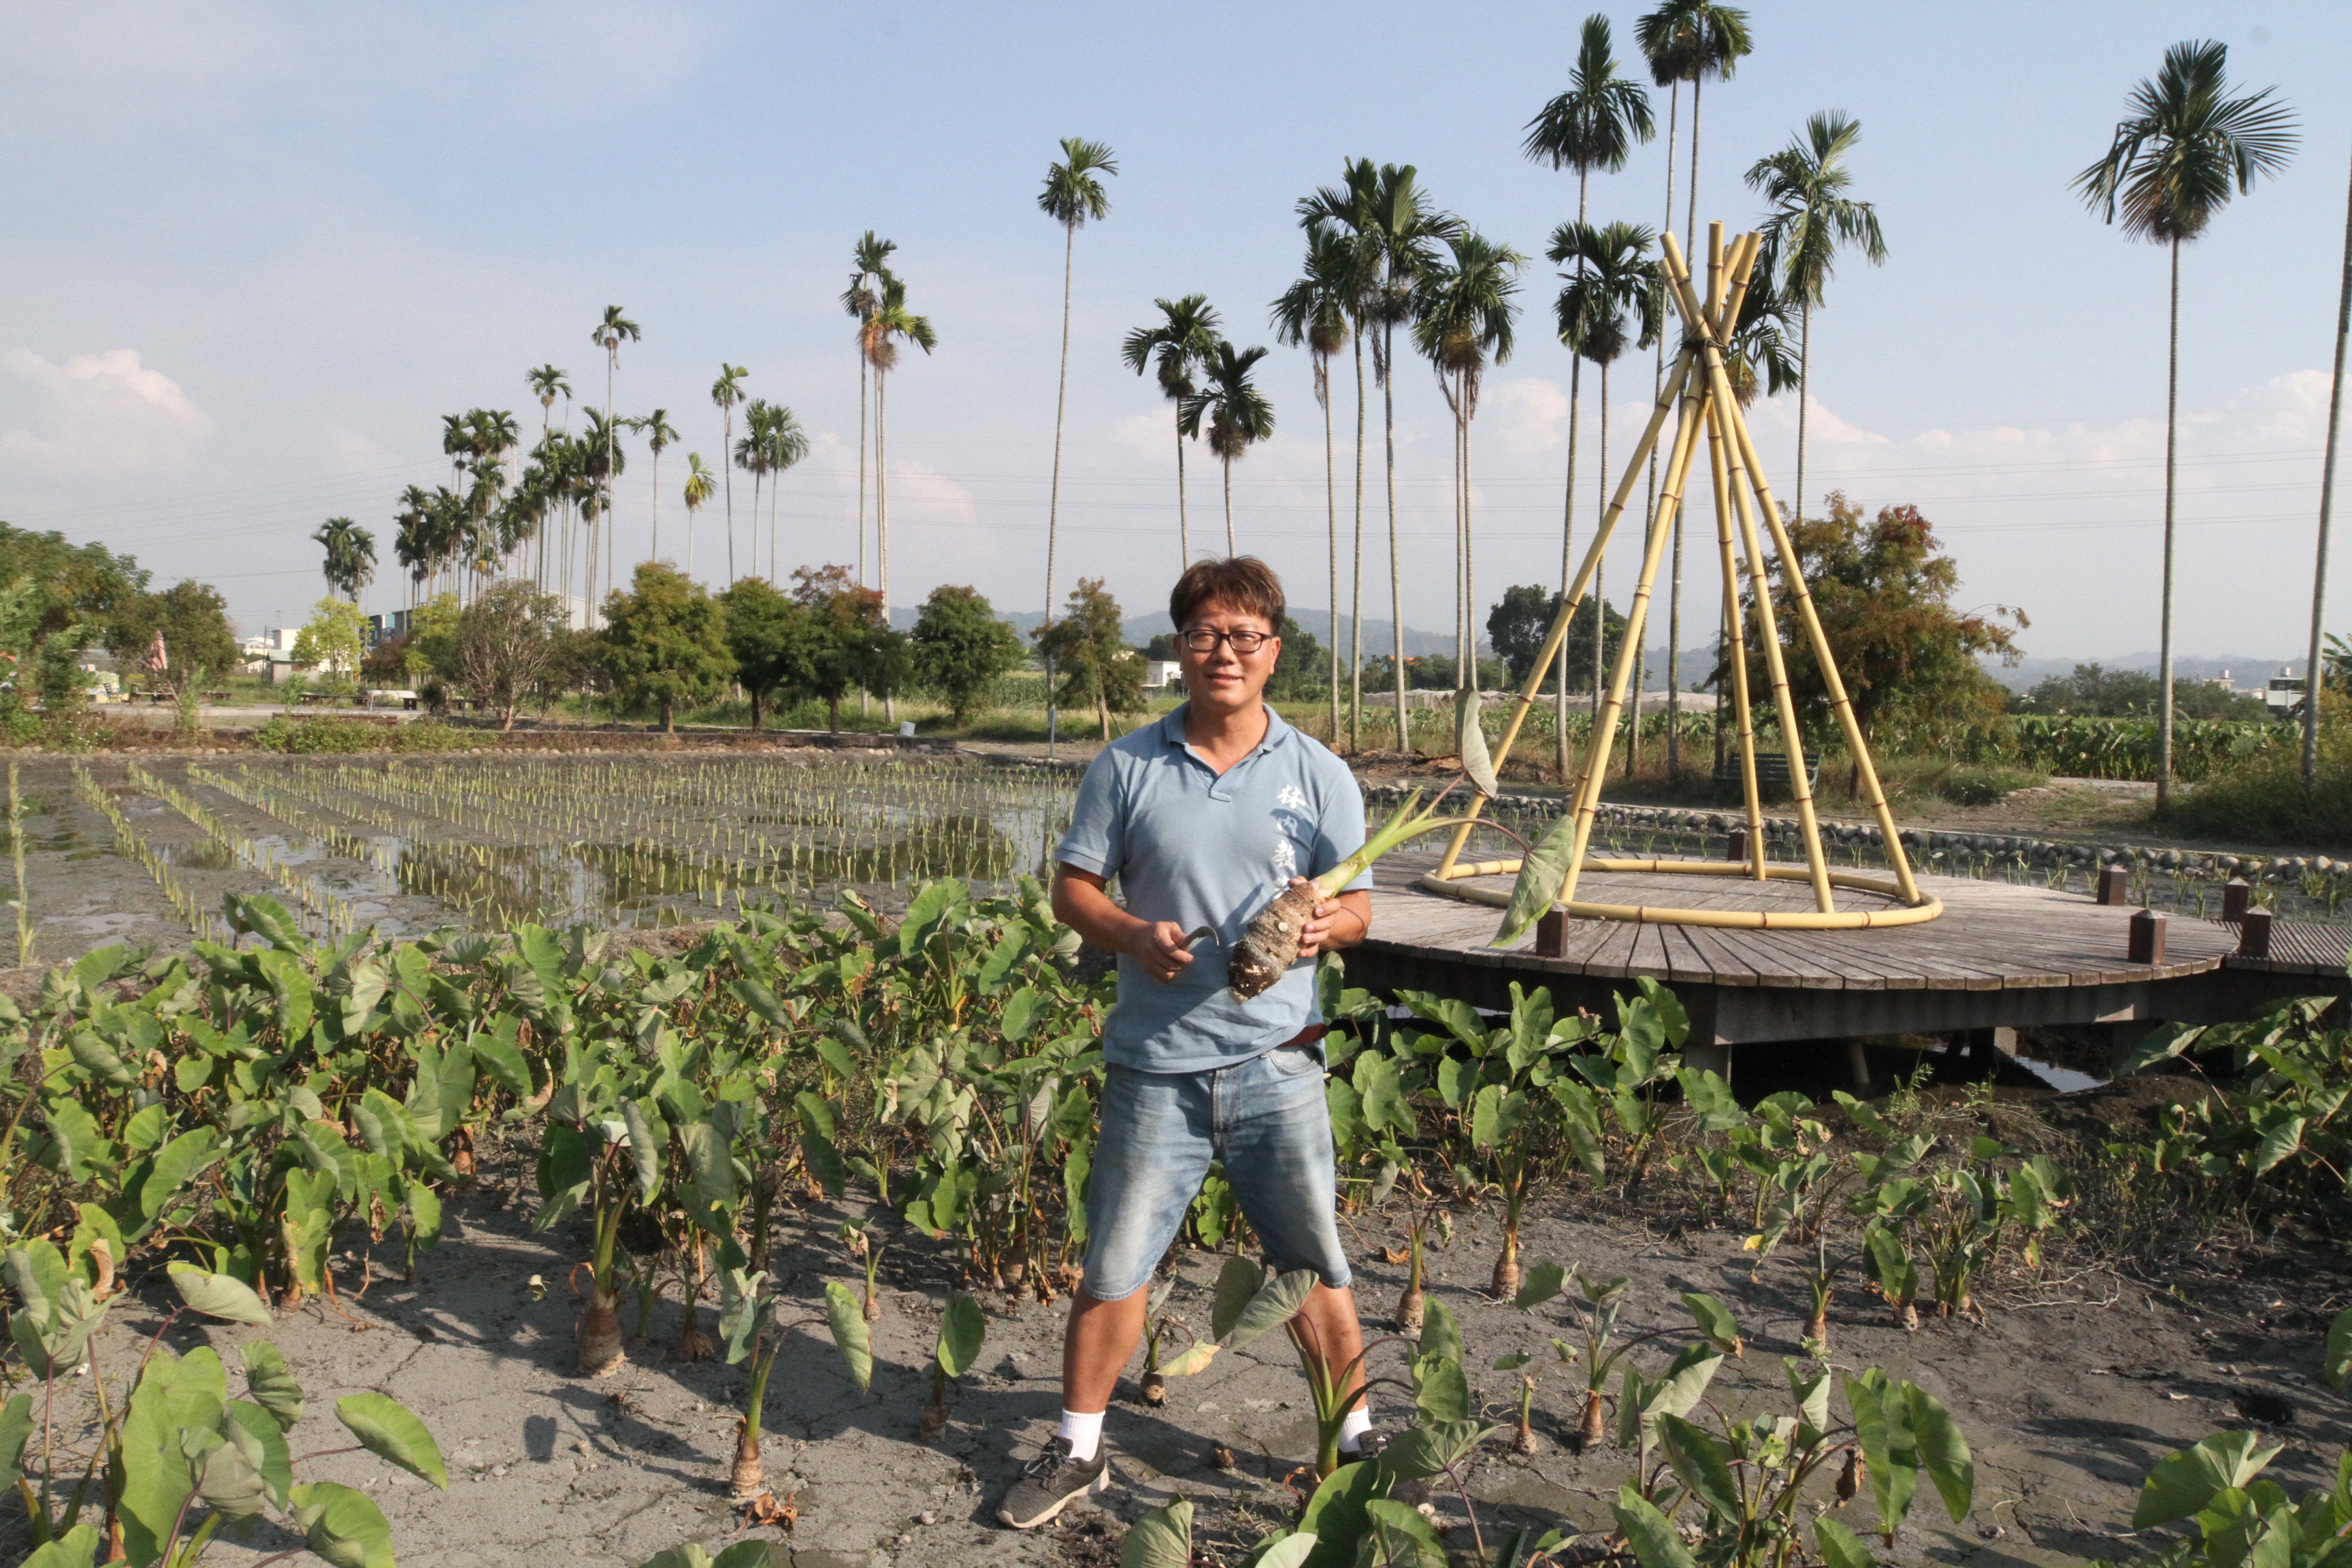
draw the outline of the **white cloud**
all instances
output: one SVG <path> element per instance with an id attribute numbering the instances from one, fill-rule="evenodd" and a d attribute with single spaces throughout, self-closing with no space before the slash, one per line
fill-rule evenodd
<path id="1" fill-rule="evenodd" d="M 1519 378 L 1491 384 L 1485 393 L 1473 430 L 1474 444 L 1484 445 L 1482 437 L 1498 441 L 1502 449 L 1516 457 L 1528 457 L 1563 447 L 1570 404 L 1565 389 L 1553 381 L 1540 378 Z"/>
<path id="2" fill-rule="evenodd" d="M 0 435 L 0 451 L 49 469 L 127 471 L 169 467 L 184 462 L 215 429 L 214 421 L 192 402 L 178 384 L 160 372 L 142 365 L 138 351 L 127 349 L 69 356 L 61 366 L 19 347 L 0 357 L 0 363 L 32 390 L 37 408 L 36 428 L 14 427 Z"/>

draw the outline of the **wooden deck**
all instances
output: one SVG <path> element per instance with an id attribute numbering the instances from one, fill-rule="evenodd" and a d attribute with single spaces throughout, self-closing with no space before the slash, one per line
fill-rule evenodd
<path id="1" fill-rule="evenodd" d="M 1392 856 L 1378 868 L 1371 936 L 1349 959 L 1350 979 L 1385 991 L 1402 987 L 1446 991 L 1485 1006 L 1507 1006 L 1509 983 L 1549 985 L 1559 1004 L 1599 1007 L 1631 978 L 1647 975 L 1676 988 L 1702 1045 L 2066 1024 L 2129 1024 L 2176 1018 L 2202 1022 L 2242 1016 L 2278 994 L 2346 994 L 2347 927 L 2277 923 L 2266 960 L 2238 959 L 2235 925 L 2172 915 L 2162 963 L 2133 963 L 2126 959 L 2129 909 L 2101 906 L 2083 895 L 1965 878 L 1920 877 L 1919 883 L 1945 903 L 1942 918 L 1918 926 L 1838 931 L 1741 930 L 1570 920 L 1563 957 L 1538 958 L 1532 931 L 1505 950 L 1491 947 L 1500 911 L 1419 891 L 1412 886 L 1434 858 Z M 1589 873 L 1580 881 L 1580 900 L 1654 906 L 1811 909 L 1809 884 L 1640 873 Z M 1866 908 L 1874 896 L 1839 890 L 1839 908 Z M 1481 880 L 1507 889 L 1507 878 Z"/>

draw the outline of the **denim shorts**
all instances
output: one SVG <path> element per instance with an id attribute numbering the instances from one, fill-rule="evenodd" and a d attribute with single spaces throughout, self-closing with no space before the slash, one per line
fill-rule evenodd
<path id="1" fill-rule="evenodd" d="M 1336 1225 L 1336 1161 L 1326 1101 L 1321 1052 L 1315 1047 L 1284 1047 L 1226 1068 L 1181 1073 L 1153 1073 L 1114 1066 L 1108 1068 L 1087 1206 L 1089 1242 L 1085 1264 L 1084 1292 L 1097 1300 L 1122 1300 L 1145 1286 L 1176 1236 L 1213 1159 L 1220 1160 L 1238 1202 L 1277 1271 L 1312 1268 L 1327 1287 L 1345 1288 L 1351 1279 Z"/>

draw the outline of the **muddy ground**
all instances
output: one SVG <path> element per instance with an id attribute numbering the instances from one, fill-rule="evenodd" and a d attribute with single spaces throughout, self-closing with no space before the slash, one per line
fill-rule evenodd
<path id="1" fill-rule="evenodd" d="M 209 1341 L 236 1366 L 235 1344 L 264 1332 L 282 1349 L 310 1398 L 294 1453 L 343 1447 L 332 1400 L 371 1387 L 402 1399 L 425 1418 L 447 1457 L 453 1485 L 446 1496 L 361 1454 L 312 1460 L 297 1476 L 362 1486 L 382 1501 L 405 1568 L 452 1568 L 555 1549 L 579 1565 L 633 1565 L 689 1538 L 716 1548 L 739 1531 L 724 1489 L 744 1370 L 669 1358 L 679 1320 L 674 1292 L 622 1371 L 593 1383 L 572 1375 L 574 1303 L 562 1282 L 585 1239 L 527 1234 L 528 1196 L 509 1206 L 517 1172 L 490 1158 L 475 1193 L 449 1205 L 449 1236 L 411 1285 L 377 1276 L 362 1293 L 359 1247 L 341 1254 L 341 1303 L 310 1303 L 266 1331 L 219 1324 L 174 1331 L 181 1347 Z M 2273 1261 L 2222 1278 L 2186 1272 L 2151 1282 L 2081 1260 L 2101 1249 L 2084 1236 L 2042 1272 L 1988 1282 L 1981 1320 L 1941 1320 L 1906 1334 L 1875 1299 L 1846 1284 L 1831 1312 L 1832 1359 L 1849 1371 L 1877 1364 L 1933 1392 L 1956 1415 L 1978 1461 L 1977 1507 L 1955 1528 L 1926 1489 L 1890 1559 L 1985 1567 L 2135 1558 L 2153 1546 L 2127 1524 L 2141 1475 L 2171 1449 L 2261 1414 L 2284 1451 L 2269 1472 L 2294 1491 L 2325 1483 L 2352 1432 L 2352 1403 L 2317 1382 L 2324 1324 L 2347 1296 L 2331 1258 Z M 1228 1563 L 1298 1505 L 1288 1481 L 1312 1453 L 1311 1406 L 1286 1342 L 1276 1336 L 1174 1384 L 1165 1409 L 1145 1410 L 1126 1384 L 1108 1426 L 1121 1486 L 1034 1535 L 996 1528 L 994 1500 L 1055 1422 L 1061 1308 L 987 1292 L 988 1342 L 936 1445 L 913 1439 L 952 1258 L 941 1246 L 900 1235 L 886 1255 L 872 1391 L 856 1393 L 820 1330 L 803 1330 L 772 1384 L 767 1413 L 768 1480 L 798 1510 L 797 1527 L 758 1529 L 803 1567 L 1108 1562 L 1133 1515 L 1180 1492 L 1199 1505 L 1200 1563 Z M 1745 1361 L 1727 1363 L 1713 1397 L 1732 1415 L 1780 1411 L 1804 1308 L 1795 1259 L 1769 1258 L 1754 1278 L 1737 1230 L 1580 1216 L 1559 1203 L 1528 1225 L 1525 1257 L 1632 1279 L 1625 1331 L 1672 1326 L 1662 1350 L 1633 1352 L 1652 1370 L 1688 1337 L 1680 1292 L 1712 1291 L 1735 1310 L 1748 1338 Z M 1470 1471 L 1468 1489 L 1487 1542 L 1519 1523 L 1605 1529 L 1607 1499 L 1633 1466 L 1619 1449 L 1568 1450 L 1580 1374 L 1553 1371 L 1536 1400 L 1541 1453 L 1522 1458 L 1493 1442 Z M 1525 1314 L 1486 1297 L 1496 1216 L 1464 1212 L 1432 1258 L 1432 1289 L 1462 1320 L 1475 1396 L 1507 1422 L 1517 1377 L 1487 1370 L 1496 1357 L 1576 1336 L 1563 1301 Z M 772 1262 L 789 1298 L 814 1305 L 825 1279 L 856 1279 L 831 1235 L 848 1210 L 820 1205 L 792 1225 Z M 1399 1215 L 1373 1213 L 1349 1225 L 1368 1325 L 1393 1307 L 1404 1272 L 1380 1256 L 1402 1239 Z M 154 1280 L 117 1308 L 97 1344 L 100 1365 L 123 1373 L 156 1327 L 163 1288 Z M 1171 1309 L 1203 1325 L 1219 1257 L 1182 1253 Z M 266 1525 L 249 1542 L 221 1542 L 209 1561 L 247 1563 L 292 1543 Z M 1431 1497 L 1454 1546 L 1473 1541 L 1459 1497 Z M 1229 1444 L 1240 1461 L 1229 1473 L 1207 1464 L 1210 1445 Z M 1372 1370 L 1402 1375 L 1399 1346 L 1375 1351 Z M 1391 1394 L 1375 1405 L 1392 1421 L 1402 1403 Z"/>

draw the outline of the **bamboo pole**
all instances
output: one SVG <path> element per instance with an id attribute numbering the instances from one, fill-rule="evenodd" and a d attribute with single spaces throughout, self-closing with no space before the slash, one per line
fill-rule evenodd
<path id="1" fill-rule="evenodd" d="M 1720 418 L 1710 405 L 1708 436 L 1717 525 L 1717 541 L 1724 584 L 1724 613 L 1727 626 L 1726 655 L 1738 722 L 1739 764 L 1748 834 L 1747 868 L 1756 880 L 1766 877 L 1760 795 L 1756 767 L 1754 733 L 1738 588 L 1739 574 L 1733 535 L 1729 470 Z"/>
<path id="2" fill-rule="evenodd" d="M 1729 423 L 1738 454 L 1746 466 L 1790 586 L 1792 597 L 1837 718 L 1864 787 L 1865 799 L 1876 818 L 1884 839 L 1885 853 L 1907 901 L 1918 902 L 1916 883 L 1883 789 L 1798 560 L 1744 422 L 1734 405 Z M 1728 378 L 1711 343 L 1706 346 L 1707 374 L 1719 392 L 1728 395 Z M 1666 236 L 1671 274 L 1681 271 L 1678 294 L 1688 291 L 1688 277 L 1677 251 Z M 1791 738 L 1792 775 L 1796 773 Z"/>
<path id="3" fill-rule="evenodd" d="M 1746 485 L 1735 482 L 1733 492 L 1739 517 L 1756 598 L 1759 639 L 1765 655 L 1790 775 L 1790 785 L 1818 909 L 1827 914 L 1834 909 L 1797 721 L 1753 514 L 1748 504 L 1748 486 L 1754 485 L 1768 509 L 1771 504 L 1739 437 L 1744 433 L 1719 348 L 1697 303 L 1679 245 L 1669 233 L 1661 239 L 1666 275 L 1677 309 L 1699 334 L 1698 345 L 1713 400 L 1735 440 L 1735 453 L 1749 464 Z M 1793 580 L 1801 577 L 1792 554 L 1783 552 L 1784 573 Z"/>
<path id="4" fill-rule="evenodd" d="M 1641 646 L 1649 598 L 1684 491 L 1707 394 L 1685 392 L 1658 506 L 1653 517 L 1642 568 L 1629 607 L 1625 637 L 1611 677 L 1604 714 L 1596 713 L 1587 763 L 1575 794 L 1575 822 L 1573 845 L 1557 901 L 1572 903 L 1606 772 L 1614 728 Z"/>
<path id="5" fill-rule="evenodd" d="M 1695 366 L 1695 358 L 1686 348 L 1675 360 L 1661 395 L 1626 467 L 1625 474 L 1602 515 L 1594 538 L 1576 573 L 1520 692 L 1492 761 L 1498 773 L 1509 754 L 1536 698 L 1546 665 L 1556 657 L 1567 635 L 1571 617 L 1593 577 L 1609 540 L 1637 484 L 1636 471 L 1648 455 Z M 1471 802 L 1433 873 L 1440 879 L 1449 878 L 1486 802 L 1478 796 Z"/>

